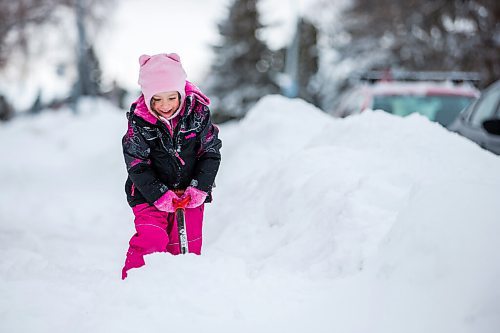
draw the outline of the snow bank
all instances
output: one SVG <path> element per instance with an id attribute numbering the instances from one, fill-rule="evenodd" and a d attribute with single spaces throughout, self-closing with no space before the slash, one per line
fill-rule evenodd
<path id="1" fill-rule="evenodd" d="M 500 293 L 495 284 L 500 278 L 499 208 L 496 202 L 500 196 L 500 158 L 417 114 L 402 119 L 377 111 L 342 119 L 334 119 L 302 101 L 270 96 L 263 98 L 243 121 L 221 126 L 223 161 L 214 194 L 215 202 L 206 208 L 204 255 L 177 257 L 159 253 L 146 257 L 147 266 L 133 271 L 124 283 L 119 278 L 129 237 L 133 234 L 132 216 L 123 192 L 125 173 L 120 141 L 126 127 L 124 113 L 102 102 L 88 101 L 77 117 L 65 111 L 0 125 L 0 153 L 4 158 L 0 174 L 0 256 L 0 331 L 136 332 L 161 329 L 218 332 L 292 331 L 345 332 L 497 332 L 500 328 Z"/>

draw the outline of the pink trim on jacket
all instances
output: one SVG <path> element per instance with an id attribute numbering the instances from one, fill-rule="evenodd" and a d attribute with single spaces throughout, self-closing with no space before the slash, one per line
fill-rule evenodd
<path id="1" fill-rule="evenodd" d="M 204 94 L 201 91 L 197 86 L 192 83 L 188 81 L 186 81 L 185 92 L 186 92 L 186 96 L 194 96 L 197 100 L 208 107 L 210 103 L 210 99 Z"/>
<path id="2" fill-rule="evenodd" d="M 150 112 L 145 103 L 144 96 L 142 95 L 134 102 L 136 103 L 136 107 L 134 111 L 134 113 L 146 121 L 152 124 L 157 124 L 155 123 L 159 120 Z"/>
<path id="3" fill-rule="evenodd" d="M 130 168 L 134 167 L 134 166 L 143 162 L 144 162 L 144 160 L 136 158 L 136 159 L 133 160 L 130 164 Z"/>

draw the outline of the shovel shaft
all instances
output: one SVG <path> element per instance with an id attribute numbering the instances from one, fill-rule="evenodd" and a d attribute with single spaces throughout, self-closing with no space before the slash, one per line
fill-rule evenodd
<path id="1" fill-rule="evenodd" d="M 180 208 L 178 208 L 175 213 L 177 222 L 178 232 L 179 236 L 180 252 L 181 254 L 185 254 L 189 252 L 188 248 L 188 244 L 186 228 L 185 223 L 185 213 L 184 209 Z"/>
<path id="2" fill-rule="evenodd" d="M 185 208 L 190 200 L 190 196 L 180 199 L 174 199 L 173 202 L 175 209 L 175 216 L 177 223 L 179 239 L 180 253 L 185 254 L 189 252 L 188 247 L 188 243 L 186 227 L 185 222 Z"/>

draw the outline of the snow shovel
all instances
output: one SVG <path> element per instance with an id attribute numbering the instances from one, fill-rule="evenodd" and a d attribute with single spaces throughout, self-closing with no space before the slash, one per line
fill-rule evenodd
<path id="1" fill-rule="evenodd" d="M 175 210 L 175 216 L 177 223 L 179 237 L 180 253 L 185 254 L 189 252 L 188 247 L 188 242 L 186 229 L 185 222 L 185 208 L 187 204 L 191 201 L 189 196 L 182 199 L 173 199 L 173 203 Z"/>

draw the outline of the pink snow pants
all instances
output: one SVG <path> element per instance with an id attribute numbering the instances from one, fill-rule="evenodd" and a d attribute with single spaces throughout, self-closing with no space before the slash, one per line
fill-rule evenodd
<path id="1" fill-rule="evenodd" d="M 180 254 L 179 241 L 177 226 L 173 213 L 169 213 L 158 210 L 156 207 L 148 204 L 141 204 L 132 208 L 136 220 L 134 220 L 136 232 L 130 240 L 127 254 L 124 266 L 122 270 L 122 279 L 127 278 L 127 271 L 133 268 L 137 268 L 145 265 L 144 255 L 156 252 L 168 252 L 174 255 Z M 201 254 L 202 240 L 202 229 L 204 205 L 194 208 L 187 208 L 185 211 L 185 222 L 188 239 L 188 245 L 189 253 Z"/>

